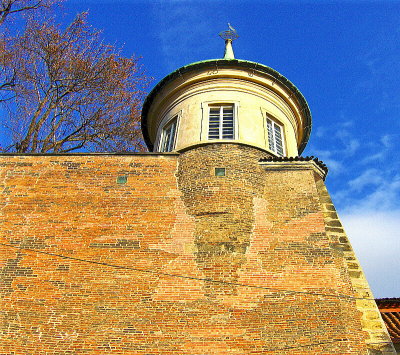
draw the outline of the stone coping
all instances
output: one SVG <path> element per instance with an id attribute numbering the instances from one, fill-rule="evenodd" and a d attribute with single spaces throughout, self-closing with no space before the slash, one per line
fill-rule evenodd
<path id="1" fill-rule="evenodd" d="M 324 181 L 327 175 L 328 171 L 327 166 L 317 158 L 310 156 L 312 157 L 278 157 L 280 158 L 273 157 L 269 157 L 260 159 L 259 163 L 265 168 L 269 170 L 296 170 L 307 169 L 312 170 L 320 176 Z"/>

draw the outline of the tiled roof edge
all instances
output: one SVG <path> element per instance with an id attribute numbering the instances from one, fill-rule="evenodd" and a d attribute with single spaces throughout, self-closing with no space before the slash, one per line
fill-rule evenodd
<path id="1" fill-rule="evenodd" d="M 400 302 L 400 298 L 377 298 L 379 299 L 375 299 L 375 300 L 377 303 L 381 301 L 384 302 L 389 302 L 391 301 L 396 302 Z"/>
<path id="2" fill-rule="evenodd" d="M 300 156 L 295 156 L 297 157 L 268 157 L 262 158 L 258 161 L 263 162 L 283 162 L 304 161 L 312 161 L 316 163 L 318 167 L 324 171 L 326 176 L 328 172 L 328 167 L 322 161 L 317 158 L 313 156 L 308 156 L 304 157 Z"/>
<path id="3" fill-rule="evenodd" d="M 396 309 L 400 308 L 400 298 L 384 298 L 380 299 L 375 299 L 377 305 L 379 309 L 388 309 L 386 310 L 392 309 Z"/>

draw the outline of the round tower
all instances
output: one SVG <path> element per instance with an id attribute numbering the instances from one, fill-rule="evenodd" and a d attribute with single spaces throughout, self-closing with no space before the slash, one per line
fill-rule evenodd
<path id="1" fill-rule="evenodd" d="M 159 152 L 181 151 L 191 147 L 213 143 L 237 143 L 253 146 L 269 152 L 275 156 L 296 156 L 302 153 L 307 143 L 311 128 L 311 114 L 307 103 L 300 91 L 284 76 L 267 66 L 249 61 L 235 59 L 232 48 L 232 41 L 237 34 L 231 30 L 220 33 L 225 40 L 225 54 L 223 59 L 214 59 L 193 63 L 175 70 L 159 82 L 147 97 L 142 112 L 142 128 L 145 141 L 150 151 Z"/>
<path id="2" fill-rule="evenodd" d="M 280 73 L 262 64 L 235 59 L 232 44 L 237 32 L 229 25 L 229 30 L 219 34 L 225 41 L 224 58 L 198 62 L 179 68 L 160 81 L 147 97 L 142 110 L 142 128 L 145 141 L 151 152 L 179 152 L 172 155 L 161 154 L 162 160 L 176 159 L 175 179 L 178 195 L 185 208 L 185 220 L 182 215 L 176 217 L 178 237 L 165 237 L 173 242 L 174 260 L 168 264 L 174 274 L 201 275 L 200 294 L 196 300 L 196 311 L 207 331 L 202 333 L 195 329 L 186 344 L 191 353 L 275 353 L 274 349 L 293 349 L 294 353 L 360 354 L 385 348 L 388 354 L 393 352 L 390 341 L 378 344 L 376 340 L 389 339 L 382 321 L 369 322 L 372 313 L 375 320 L 380 316 L 374 304 L 357 304 L 356 299 L 370 299 L 371 292 L 345 234 L 323 182 L 327 169 L 317 158 L 300 156 L 308 141 L 311 129 L 311 116 L 308 104 L 298 89 Z M 174 300 L 188 301 L 190 312 L 180 312 L 180 317 L 193 313 L 192 285 L 188 286 L 190 299 L 179 293 L 182 281 L 177 279 L 168 282 L 168 292 Z M 203 342 L 196 342 L 194 334 L 206 334 L 211 345 L 208 349 Z M 184 239 L 190 241 L 184 245 L 181 258 L 177 256 Z M 218 332 L 210 336 L 215 327 Z M 216 324 L 217 314 L 221 316 Z"/>

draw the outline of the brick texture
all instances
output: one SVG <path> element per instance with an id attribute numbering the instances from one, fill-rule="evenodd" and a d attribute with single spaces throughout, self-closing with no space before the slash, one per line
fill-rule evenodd
<path id="1" fill-rule="evenodd" d="M 362 313 L 357 309 L 354 289 L 345 255 L 327 232 L 328 223 L 321 198 L 321 180 L 311 169 L 271 170 L 257 162 L 267 153 L 244 145 L 226 144 L 210 144 L 177 154 L 89 155 L 33 156 L 7 155 L 0 157 L 0 223 L 1 327 L 0 354 L 311 354 L 366 354 L 368 333 L 362 330 Z M 226 168 L 226 177 L 215 176 L 215 168 Z"/>

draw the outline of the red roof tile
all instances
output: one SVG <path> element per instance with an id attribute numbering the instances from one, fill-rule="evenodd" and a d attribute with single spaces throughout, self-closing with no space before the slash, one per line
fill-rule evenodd
<path id="1" fill-rule="evenodd" d="M 383 299 L 376 299 L 376 302 L 389 333 L 390 336 L 393 343 L 400 343 L 400 298 L 387 298 Z"/>

